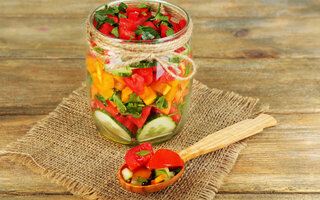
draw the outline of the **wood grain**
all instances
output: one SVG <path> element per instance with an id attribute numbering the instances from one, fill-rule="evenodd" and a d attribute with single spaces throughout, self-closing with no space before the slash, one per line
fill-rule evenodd
<path id="1" fill-rule="evenodd" d="M 257 59 L 234 59 L 230 60 L 224 59 L 195 59 L 201 67 L 197 73 L 196 78 L 210 87 L 214 87 L 219 89 L 236 92 L 242 95 L 256 97 L 260 98 L 262 103 L 270 103 L 270 112 L 275 113 L 292 113 L 297 112 L 301 113 L 320 112 L 320 76 L 319 59 Z M 68 96 L 69 93 L 81 85 L 82 81 L 85 80 L 84 59 L 63 59 L 45 60 L 31 59 L 27 60 L 15 59 L 0 59 L 0 86 L 0 107 L 0 115 L 11 114 L 30 114 L 34 115 L 41 114 L 47 114 L 51 111 L 61 102 L 62 98 Z"/>
<path id="2" fill-rule="evenodd" d="M 263 200 L 289 200 L 287 199 L 294 200 L 316 200 L 320 199 L 320 195 L 318 194 L 297 194 L 293 195 L 287 194 L 217 194 L 215 199 L 232 200 L 258 200 L 256 199 Z M 71 195 L 36 195 L 38 196 L 32 195 L 34 196 L 0 196 L 0 200 L 83 200 L 82 198 Z"/>
<path id="3" fill-rule="evenodd" d="M 320 123 L 319 125 L 320 114 L 291 114 L 289 115 L 273 115 L 278 121 L 278 126 L 270 128 L 259 134 L 248 139 L 248 146 L 241 153 L 237 162 L 230 175 L 226 177 L 224 183 L 218 192 L 225 193 L 291 193 L 320 193 L 320 169 L 317 167 L 320 160 L 318 153 L 320 149 Z M 46 194 L 67 193 L 64 189 L 53 184 L 37 175 L 32 173 L 24 166 L 4 160 L 0 162 L 0 176 L 2 181 L 0 181 L 0 193 L 8 195 Z M 0 149 L 9 143 L 23 136 L 26 129 L 31 126 L 44 116 L 27 116 L 0 116 L 0 134 L 3 138 L 0 142 Z"/>
<path id="4" fill-rule="evenodd" d="M 177 4 L 187 10 L 193 17 L 247 17 L 268 17 L 291 16 L 306 16 L 310 17 L 319 16 L 319 2 L 315 0 L 294 1 L 280 0 L 270 0 L 266 1 L 252 0 L 241 0 L 243 1 L 232 0 L 227 1 L 221 0 L 201 0 L 201 3 L 195 4 L 194 0 L 170 0 L 171 3 Z M 38 0 L 21 1 L 17 0 L 13 0 L 9 1 L 0 1 L 0 17 L 74 17 L 86 17 L 94 9 L 98 6 L 103 4 L 107 1 L 101 0 L 92 1 L 88 0 L 48 0 L 44 1 Z"/>
<path id="5" fill-rule="evenodd" d="M 320 17 L 314 18 L 294 17 L 290 18 L 194 18 L 195 27 L 192 42 L 194 56 L 198 58 L 301 58 L 320 58 L 320 42 L 318 38 L 320 34 Z M 1 34 L 0 41 L 0 56 L 4 57 L 27 58 L 45 58 L 49 59 L 62 58 L 84 58 L 86 53 L 85 22 L 85 18 L 68 18 L 64 19 L 56 18 L 33 18 L 26 20 L 22 20 L 19 18 L 0 18 L 0 30 Z"/>

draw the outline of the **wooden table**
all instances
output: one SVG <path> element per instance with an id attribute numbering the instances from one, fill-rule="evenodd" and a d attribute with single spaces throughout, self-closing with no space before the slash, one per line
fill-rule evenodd
<path id="1" fill-rule="evenodd" d="M 234 91 L 243 95 L 261 98 L 261 102 L 270 104 L 269 113 L 277 118 L 279 125 L 249 139 L 248 146 L 241 154 L 231 173 L 225 180 L 216 199 L 320 199 L 320 44 L 320 0 L 314 0 L 203 0 L 199 1 L 189 0 L 172 0 L 190 12 L 195 24 L 193 39 L 193 51 L 196 61 L 201 67 L 196 78 L 211 87 Z M 86 48 L 85 37 L 85 17 L 97 6 L 106 1 L 100 0 L 0 0 L 0 149 L 24 135 L 28 129 L 54 109 L 64 97 L 79 86 L 84 79 L 84 68 Z M 0 161 L 0 200 L 30 199 L 34 200 L 47 199 L 52 200 L 81 199 L 72 195 L 64 189 L 32 173 L 23 165 L 5 161 Z"/>

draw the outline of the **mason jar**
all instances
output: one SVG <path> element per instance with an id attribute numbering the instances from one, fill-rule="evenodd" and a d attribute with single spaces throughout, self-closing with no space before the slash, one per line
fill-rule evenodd
<path id="1" fill-rule="evenodd" d="M 107 45 L 101 46 L 95 42 L 95 36 L 88 39 L 89 46 L 86 59 L 87 79 L 87 85 L 89 93 L 89 99 L 94 121 L 98 131 L 107 138 L 115 142 L 133 146 L 142 143 L 149 142 L 156 144 L 164 142 L 179 134 L 185 122 L 188 110 L 192 86 L 192 78 L 194 67 L 190 60 L 192 57 L 190 43 L 190 39 L 186 41 L 181 46 L 177 46 L 174 50 L 175 54 L 162 55 L 161 59 L 166 61 L 167 65 L 156 59 L 146 59 L 113 69 L 108 67 L 109 65 L 122 64 L 128 61 L 127 58 L 113 56 L 116 54 L 115 50 Z M 104 5 L 99 7 L 90 15 L 88 25 L 90 30 L 90 37 L 93 33 L 99 36 L 100 40 L 108 39 L 119 48 L 123 45 L 140 45 L 161 44 L 166 44 L 170 42 L 174 42 L 187 33 L 190 28 L 191 21 L 187 12 L 183 9 L 177 6 L 164 1 L 159 1 L 148 0 L 144 1 L 116 1 L 107 4 L 107 7 L 120 5 L 123 2 L 129 6 L 137 6 L 142 2 L 153 7 L 153 13 L 161 2 L 161 11 L 167 13 L 173 13 L 172 20 L 179 20 L 184 19 L 186 23 L 183 29 L 169 36 L 148 41 L 128 40 L 112 38 L 99 32 L 94 25 L 94 15 L 96 11 L 107 8 Z M 184 56 L 177 56 L 179 53 Z M 135 52 L 134 47 L 131 52 Z"/>

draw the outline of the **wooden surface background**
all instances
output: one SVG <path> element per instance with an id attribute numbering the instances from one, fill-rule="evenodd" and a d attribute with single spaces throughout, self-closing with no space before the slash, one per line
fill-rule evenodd
<path id="1" fill-rule="evenodd" d="M 320 199 L 320 39 L 320 0 L 314 0 L 179 0 L 171 0 L 190 12 L 195 24 L 193 39 L 193 52 L 196 61 L 201 67 L 195 78 L 212 87 L 234 91 L 242 95 L 261 98 L 261 102 L 270 104 L 270 113 L 278 119 L 279 125 L 249 139 L 248 146 L 241 154 L 231 173 L 225 180 L 216 198 L 233 200 L 244 199 L 286 199 L 299 200 Z M 84 68 L 86 48 L 85 37 L 85 18 L 92 10 L 106 1 L 100 0 L 0 0 L 0 149 L 24 135 L 29 128 L 55 108 L 62 99 L 79 86 L 84 79 Z M 32 173 L 23 165 L 0 160 L 0 200 L 15 200 L 19 199 L 48 200 L 81 199 L 72 195 L 64 189 Z"/>

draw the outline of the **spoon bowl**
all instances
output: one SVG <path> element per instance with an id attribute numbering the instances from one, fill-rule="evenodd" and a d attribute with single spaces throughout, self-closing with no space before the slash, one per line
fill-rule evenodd
<path id="1" fill-rule="evenodd" d="M 157 184 L 144 186 L 137 186 L 127 182 L 123 179 L 121 172 L 126 166 L 126 164 L 123 164 L 119 170 L 118 173 L 118 177 L 119 181 L 123 188 L 124 188 L 129 191 L 137 193 L 151 193 L 159 191 L 169 186 L 179 179 L 182 174 L 183 174 L 184 168 L 184 167 L 182 168 L 180 172 L 170 179 L 168 180 Z"/>
<path id="2" fill-rule="evenodd" d="M 253 119 L 247 119 L 225 128 L 209 135 L 199 141 L 191 146 L 178 152 L 177 152 L 182 159 L 185 163 L 189 160 L 201 155 L 218 150 L 246 138 L 256 134 L 262 132 L 264 128 L 274 126 L 278 123 L 272 116 L 265 114 L 260 114 L 259 116 Z M 126 190 L 137 193 L 150 193 L 159 191 L 171 185 L 180 178 L 184 170 L 184 166 L 180 172 L 170 179 L 166 181 L 157 184 L 144 186 L 137 186 L 133 184 L 126 182 L 123 178 L 122 173 L 122 169 L 126 167 L 126 164 L 123 164 L 120 168 L 118 172 L 118 178 L 120 183 Z"/>

